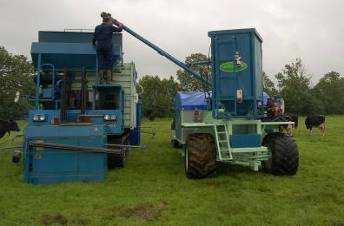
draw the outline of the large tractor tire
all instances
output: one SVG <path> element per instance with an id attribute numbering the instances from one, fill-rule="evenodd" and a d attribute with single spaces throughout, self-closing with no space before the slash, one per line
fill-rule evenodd
<path id="1" fill-rule="evenodd" d="M 119 168 L 123 168 L 125 165 L 127 154 L 127 153 L 126 149 L 122 148 L 119 153 L 113 154 L 115 153 L 108 153 L 108 168 L 110 169 Z"/>
<path id="2" fill-rule="evenodd" d="M 197 133 L 191 134 L 188 137 L 185 148 L 185 171 L 187 178 L 192 179 L 199 179 L 204 178 L 210 176 L 214 174 L 216 170 L 216 149 L 214 139 L 211 134 L 203 133 Z"/>
<path id="3" fill-rule="evenodd" d="M 297 172 L 299 164 L 299 155 L 298 148 L 293 138 L 289 135 L 282 133 L 275 133 L 271 134 L 264 138 L 263 145 L 268 147 L 271 151 L 272 155 L 270 159 L 263 163 L 263 169 L 267 172 L 271 173 L 275 175 L 295 175 Z"/>
<path id="4" fill-rule="evenodd" d="M 108 169 L 121 168 L 123 168 L 125 165 L 126 160 L 128 156 L 129 150 L 127 147 L 121 147 L 118 153 L 108 153 L 107 156 L 107 161 Z M 128 145 L 129 143 L 128 138 L 128 134 L 125 135 L 120 137 L 113 136 L 109 136 L 108 139 L 108 143 L 111 144 L 119 144 Z M 115 148 L 113 149 L 117 149 L 119 148 Z M 110 148 L 111 150 L 111 147 L 107 147 Z"/>

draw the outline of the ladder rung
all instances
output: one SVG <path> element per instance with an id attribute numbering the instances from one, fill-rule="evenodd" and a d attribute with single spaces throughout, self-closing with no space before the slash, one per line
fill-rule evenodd
<path id="1" fill-rule="evenodd" d="M 229 155 L 228 149 L 221 149 L 219 150 L 223 153 L 228 153 Z"/>
<path id="2" fill-rule="evenodd" d="M 232 159 L 231 149 L 230 146 L 229 142 L 227 129 L 226 125 L 218 125 L 213 129 L 215 129 L 215 133 L 217 141 L 217 147 L 219 151 L 219 155 L 220 160 L 223 160 L 223 158 L 228 159 Z"/>

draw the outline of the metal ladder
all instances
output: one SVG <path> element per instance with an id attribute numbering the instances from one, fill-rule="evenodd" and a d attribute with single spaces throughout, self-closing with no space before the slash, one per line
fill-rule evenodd
<path id="1" fill-rule="evenodd" d="M 232 160 L 233 158 L 230 146 L 228 130 L 227 131 L 227 126 L 226 124 L 224 124 L 219 125 L 214 125 L 215 135 L 216 139 L 216 143 L 219 155 L 219 160 Z"/>

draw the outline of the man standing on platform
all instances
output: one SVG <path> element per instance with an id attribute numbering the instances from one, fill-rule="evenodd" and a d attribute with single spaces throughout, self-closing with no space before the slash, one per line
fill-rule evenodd
<path id="1" fill-rule="evenodd" d="M 98 61 L 98 66 L 100 78 L 100 82 L 103 83 L 105 80 L 105 83 L 109 84 L 112 78 L 113 64 L 113 32 L 122 32 L 122 24 L 116 21 L 116 26 L 114 26 L 114 22 L 109 13 L 102 12 L 101 15 L 102 19 L 102 23 L 95 27 L 94 37 L 93 40 L 93 44 L 96 45 Z"/>

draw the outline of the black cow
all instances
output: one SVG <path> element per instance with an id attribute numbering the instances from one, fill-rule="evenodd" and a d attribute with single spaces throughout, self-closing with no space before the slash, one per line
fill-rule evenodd
<path id="1" fill-rule="evenodd" d="M 325 116 L 319 115 L 310 115 L 306 117 L 305 122 L 306 128 L 310 130 L 310 133 L 312 133 L 312 128 L 315 127 L 319 127 L 321 132 L 322 132 L 323 137 L 325 134 Z"/>
<path id="2" fill-rule="evenodd" d="M 20 131 L 20 130 L 17 124 L 14 120 L 10 120 L 6 121 L 4 120 L 0 120 L 0 140 L 6 133 L 10 134 L 10 131 Z"/>

